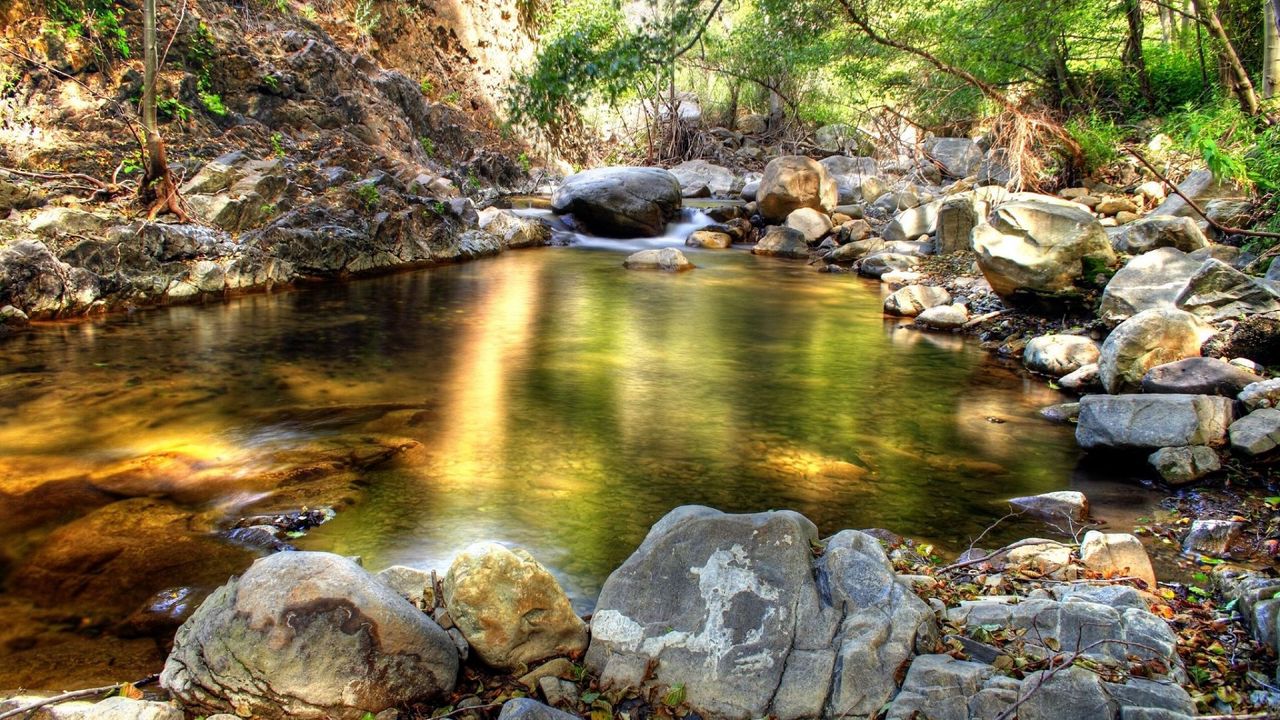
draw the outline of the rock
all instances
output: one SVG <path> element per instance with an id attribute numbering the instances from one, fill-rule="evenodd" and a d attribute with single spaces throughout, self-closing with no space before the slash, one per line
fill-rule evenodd
<path id="1" fill-rule="evenodd" d="M 27 229 L 34 234 L 49 238 L 67 234 L 86 235 L 95 235 L 100 233 L 110 225 L 110 220 L 86 211 L 64 207 L 49 207 L 36 215 L 27 225 Z"/>
<path id="2" fill-rule="evenodd" d="M 29 317 L 25 312 L 11 305 L 4 305 L 0 310 L 0 327 L 23 327 L 29 324 Z"/>
<path id="3" fill-rule="evenodd" d="M 1229 555 L 1230 546 L 1240 538 L 1243 528 L 1243 523 L 1234 521 L 1201 519 L 1193 521 L 1188 533 L 1183 542 L 1183 552 L 1190 554 L 1200 554 L 1223 557 Z"/>
<path id="4" fill-rule="evenodd" d="M 747 202 L 753 202 L 757 200 L 759 185 L 759 180 L 746 182 L 740 194 L 740 198 Z"/>
<path id="5" fill-rule="evenodd" d="M 938 330 L 947 330 L 958 329 L 968 322 L 969 318 L 968 308 L 964 304 L 939 305 L 925 310 L 916 317 L 915 323 L 926 328 Z"/>
<path id="6" fill-rule="evenodd" d="M 743 183 L 730 169 L 699 159 L 684 162 L 669 169 L 670 173 L 676 178 L 684 193 L 700 187 L 706 187 L 713 197 L 731 197 L 743 190 Z"/>
<path id="7" fill-rule="evenodd" d="M 905 317 L 915 317 L 925 310 L 932 307 L 949 304 L 951 300 L 950 294 L 943 287 L 920 285 L 909 285 L 890 294 L 884 301 L 884 312 L 889 315 Z"/>
<path id="8" fill-rule="evenodd" d="M 1077 442 L 1085 449 L 1157 448 L 1201 445 L 1217 446 L 1225 442 L 1227 429 L 1235 415 L 1231 399 L 1215 396 L 1167 394 L 1163 395 L 1088 395 L 1081 399 L 1081 410 L 1076 432 Z"/>
<path id="9" fill-rule="evenodd" d="M 504 248 L 525 248 L 549 245 L 551 240 L 551 229 L 545 223 L 529 218 L 519 216 L 507 210 L 487 208 L 478 213 L 479 228 L 498 238 Z"/>
<path id="10" fill-rule="evenodd" d="M 1273 408 L 1280 407 L 1280 378 L 1276 378 L 1252 383 L 1244 388 L 1237 397 L 1244 405 L 1249 412 L 1262 408 Z"/>
<path id="11" fill-rule="evenodd" d="M 1242 357 L 1263 365 L 1280 365 L 1280 313 L 1272 313 L 1265 315 L 1247 316 L 1237 321 L 1227 321 L 1218 325 L 1226 328 L 1205 343 L 1204 354 L 1217 357 L 1234 358 Z"/>
<path id="12" fill-rule="evenodd" d="M 416 568 L 400 565 L 396 565 L 384 569 L 376 574 L 377 578 L 398 594 L 420 609 L 429 611 L 436 606 L 436 600 L 432 576 L 430 572 Z"/>
<path id="13" fill-rule="evenodd" d="M 623 266 L 628 269 L 635 270 L 656 270 L 674 272 L 690 270 L 696 267 L 678 248 L 666 248 L 641 250 L 630 255 L 624 260 Z"/>
<path id="14" fill-rule="evenodd" d="M 880 238 L 870 237 L 862 240 L 852 241 L 838 247 L 827 256 L 828 262 L 838 263 L 851 262 L 885 250 L 885 244 Z"/>
<path id="15" fill-rule="evenodd" d="M 1116 215 L 1121 212 L 1136 213 L 1139 211 L 1139 206 L 1133 200 L 1126 198 L 1109 197 L 1101 200 L 1094 208 L 1095 212 L 1105 215 Z"/>
<path id="16" fill-rule="evenodd" d="M 176 703 L 112 696 L 96 702 L 84 701 L 63 702 L 44 706 L 31 713 L 18 716 L 32 720 L 184 720 L 183 710 Z M 20 696 L 7 700 L 0 700 L 0 712 L 7 712 L 46 698 L 35 696 Z"/>
<path id="17" fill-rule="evenodd" d="M 1243 273 L 1216 259 L 1210 259 L 1205 261 L 1188 282 L 1186 287 L 1175 300 L 1176 306 L 1209 321 L 1214 321 L 1238 316 L 1280 311 L 1280 293 L 1258 280 Z"/>
<path id="18" fill-rule="evenodd" d="M 893 271 L 887 272 L 880 276 L 880 282 L 892 292 L 894 292 L 910 285 L 920 284 L 924 279 L 924 275 L 917 271 Z"/>
<path id="19" fill-rule="evenodd" d="M 889 272 L 911 270 L 917 267 L 920 262 L 919 257 L 884 251 L 880 251 L 866 257 L 861 262 L 858 269 L 859 274 L 868 277 L 878 278 Z"/>
<path id="20" fill-rule="evenodd" d="M 1058 382 L 1059 386 L 1065 390 L 1079 394 L 1092 390 L 1101 390 L 1101 382 L 1099 376 L 1099 366 L 1095 363 L 1082 366 L 1075 371 L 1060 378 Z"/>
<path id="21" fill-rule="evenodd" d="M 1217 358 L 1193 357 L 1153 367 L 1144 375 L 1141 384 L 1144 393 L 1175 393 L 1209 395 L 1220 395 L 1234 398 L 1247 386 L 1259 379 L 1257 375 Z"/>
<path id="22" fill-rule="evenodd" d="M 1119 252 L 1137 255 L 1162 247 L 1171 247 L 1189 253 L 1209 246 L 1209 241 L 1191 218 L 1170 216 L 1149 216 L 1129 224 L 1120 232 L 1112 236 L 1113 247 Z"/>
<path id="23" fill-rule="evenodd" d="M 782 222 L 794 210 L 804 207 L 828 213 L 838 204 L 838 192 L 835 180 L 831 178 L 824 166 L 806 157 L 793 155 L 776 158 L 767 165 L 757 193 L 760 213 L 767 221 Z"/>
<path id="24" fill-rule="evenodd" d="M 1280 578 L 1270 577 L 1256 571 L 1244 571 L 1228 570 L 1215 574 L 1215 579 L 1219 580 L 1219 586 L 1226 599 L 1237 601 L 1237 610 L 1245 619 L 1255 638 L 1273 648 L 1280 646 Z"/>
<path id="25" fill-rule="evenodd" d="M 1023 541 L 1029 543 L 1008 551 L 1006 561 L 1011 565 L 1034 567 L 1047 574 L 1055 573 L 1069 564 L 1072 556 L 1072 547 L 1056 541 L 1037 538 L 1029 538 Z"/>
<path id="26" fill-rule="evenodd" d="M 1073 402 L 1071 403 L 1062 403 L 1043 407 L 1039 412 L 1042 417 L 1051 422 L 1062 424 L 1074 423 L 1078 419 L 1079 413 L 1079 402 Z"/>
<path id="27" fill-rule="evenodd" d="M 671 687 L 682 683 L 688 705 L 700 715 L 738 720 L 772 715 L 780 720 L 873 716 L 896 691 L 895 670 L 912 656 L 919 637 L 924 644 L 935 643 L 933 611 L 897 579 L 877 540 L 857 531 L 843 531 L 827 541 L 823 555 L 815 560 L 810 547 L 817 542 L 817 529 L 801 515 L 786 511 L 731 516 L 708 508 L 682 506 L 657 522 L 637 551 L 605 582 L 592 623 L 592 641 L 585 661 L 604 687 Z"/>
<path id="28" fill-rule="evenodd" d="M 355 720 L 366 714 L 437 697 L 453 689 L 458 669 L 458 653 L 445 631 L 418 609 L 347 558 L 326 553 L 286 551 L 258 560 L 240 577 L 217 589 L 177 632 L 160 684 L 188 707 L 276 719 L 325 717 Z"/>
<path id="29" fill-rule="evenodd" d="M 1134 190 L 1135 194 L 1151 201 L 1158 202 L 1164 200 L 1167 194 L 1165 190 L 1165 186 L 1159 181 L 1152 180 L 1141 184 Z"/>
<path id="30" fill-rule="evenodd" d="M 1252 457 L 1270 453 L 1280 442 L 1280 410 L 1272 408 L 1262 408 L 1253 411 L 1231 424 L 1229 432 L 1231 446 L 1233 451 Z"/>
<path id="31" fill-rule="evenodd" d="M 1148 456 L 1148 462 L 1169 485 L 1177 486 L 1192 483 L 1205 476 L 1220 470 L 1221 466 L 1217 453 L 1211 448 L 1206 446 L 1163 447 Z"/>
<path id="32" fill-rule="evenodd" d="M 1247 199 L 1216 199 L 1208 201 L 1204 206 L 1206 216 L 1221 226 L 1231 228 L 1248 228 L 1255 222 L 1253 202 Z"/>
<path id="33" fill-rule="evenodd" d="M 803 234 L 793 229 L 780 226 L 770 226 L 751 250 L 752 254 L 797 259 L 809 259 L 809 249 L 805 238 Z"/>
<path id="34" fill-rule="evenodd" d="M 1116 258 L 1106 233 L 1093 216 L 1085 210 L 1051 199 L 1011 201 L 999 206 L 986 222 L 973 229 L 972 239 L 979 267 L 995 292 L 1003 299 L 1016 299 L 1027 293 L 1052 295 L 1075 292 L 1081 279 L 1113 263 Z"/>
<path id="35" fill-rule="evenodd" d="M 929 149 L 929 154 L 941 167 L 943 173 L 954 178 L 964 178 L 974 174 L 983 160 L 983 152 L 974 141 L 968 138 L 937 138 Z"/>
<path id="36" fill-rule="evenodd" d="M 931 235 L 936 231 L 938 220 L 938 213 L 941 203 L 930 203 L 899 211 L 882 231 L 882 236 L 885 241 L 890 242 L 915 240 L 922 235 Z"/>
<path id="37" fill-rule="evenodd" d="M 578 720 L 577 716 L 548 706 L 544 704 L 528 698 L 515 698 L 504 703 L 498 717 L 499 720 Z"/>
<path id="38" fill-rule="evenodd" d="M 1137 221 L 1142 218 L 1138 213 L 1125 211 L 1120 211 L 1113 217 L 1116 227 L 1124 226 Z"/>
<path id="39" fill-rule="evenodd" d="M 680 184 L 676 177 L 666 170 L 644 167 L 605 167 L 580 172 L 565 179 L 552 198 L 552 209 L 558 214 L 569 214 L 588 231 L 601 236 L 626 238 L 661 235 L 682 205 Z"/>
<path id="40" fill-rule="evenodd" d="M 1085 336 L 1052 334 L 1034 338 L 1027 344 L 1023 352 L 1023 363 L 1029 370 L 1055 377 L 1061 377 L 1077 371 L 1083 366 L 1096 363 L 1100 356 L 1100 350 L 1096 342 Z"/>
<path id="41" fill-rule="evenodd" d="M 579 653 L 587 648 L 586 624 L 575 614 L 567 597 L 551 574 L 522 549 L 511 550 L 494 543 L 480 543 L 467 548 L 456 557 L 443 582 L 445 605 L 474 652 L 487 664 L 497 669 L 511 671 L 547 657 Z"/>
<path id="42" fill-rule="evenodd" d="M 540 665 L 519 678 L 519 682 L 532 690 L 537 689 L 538 683 L 543 677 L 557 677 L 565 679 L 571 679 L 575 670 L 573 663 L 566 658 L 556 658 Z"/>
<path id="43" fill-rule="evenodd" d="M 44 204 L 46 200 L 44 195 L 37 186 L 23 182 L 16 182 L 5 179 L 0 179 L 0 215 L 6 215 L 14 210 L 24 210 L 34 208 Z"/>
<path id="44" fill-rule="evenodd" d="M 1091 530 L 1084 535 L 1081 545 L 1080 552 L 1082 561 L 1087 568 L 1102 573 L 1105 577 L 1122 576 L 1135 577 L 1144 582 L 1148 588 L 1154 590 L 1156 586 L 1156 578 L 1149 558 L 1140 540 L 1131 534 L 1119 533 L 1105 533 Z"/>
<path id="45" fill-rule="evenodd" d="M 726 249 L 732 246 L 733 242 L 732 236 L 723 232 L 711 230 L 697 230 L 690 234 L 685 243 L 687 246 L 714 249 Z"/>
<path id="46" fill-rule="evenodd" d="M 1104 291 L 1099 312 L 1100 318 L 1110 324 L 1116 324 L 1142 311 L 1152 309 L 1175 309 L 1175 301 L 1203 263 L 1174 248 L 1160 248 L 1133 258 L 1111 278 Z"/>
<path id="47" fill-rule="evenodd" d="M 805 238 L 807 243 L 814 243 L 827 235 L 832 230 L 832 221 L 827 215 L 811 208 L 803 207 L 793 211 L 786 217 L 785 226 L 801 233 Z"/>
<path id="48" fill-rule="evenodd" d="M 1242 196 L 1241 191 L 1228 182 L 1217 181 L 1208 169 L 1198 169 L 1190 173 L 1185 180 L 1177 185 L 1180 194 L 1189 197 L 1203 207 L 1209 200 L 1229 198 L 1238 199 Z M 1150 215 L 1167 215 L 1191 217 L 1198 220 L 1199 216 L 1177 193 L 1170 196 L 1160 205 L 1152 211 Z"/>
<path id="49" fill-rule="evenodd" d="M 574 683 L 555 677 L 544 677 L 538 680 L 538 688 L 545 701 L 551 706 L 557 706 L 571 708 L 575 707 L 579 699 L 578 690 Z"/>
<path id="50" fill-rule="evenodd" d="M 96 274 L 79 267 L 73 267 L 58 259 L 42 241 L 20 240 L 0 248 L 0 305 L 10 305 L 36 320 L 82 314 L 91 309 L 101 294 L 101 280 Z"/>
<path id="51" fill-rule="evenodd" d="M 957 196 L 944 199 L 938 207 L 936 221 L 936 242 L 938 254 L 949 254 L 968 251 L 971 247 L 971 237 L 973 229 L 983 222 L 987 209 L 986 203 L 977 202 L 971 197 Z"/>
<path id="52" fill-rule="evenodd" d="M 213 535 L 192 531 L 192 513 L 167 502 L 148 498 L 134 498 L 105 505 L 56 529 L 8 575 L 8 589 L 16 594 L 94 617 L 122 618 L 153 599 L 155 588 L 176 585 L 213 586 L 249 563 L 254 555 L 242 549 L 229 546 Z M 108 492 L 113 488 L 99 478 L 99 487 Z"/>
<path id="53" fill-rule="evenodd" d="M 1065 520 L 1075 523 L 1083 523 L 1088 519 L 1089 505 L 1087 498 L 1083 493 L 1075 491 L 1056 491 L 1033 496 L 1016 497 L 1009 500 L 1009 504 L 1017 510 L 1035 517 L 1055 522 Z"/>
<path id="54" fill-rule="evenodd" d="M 816 130 L 814 135 L 816 147 L 829 152 L 843 152 L 847 150 L 857 150 L 861 134 L 855 127 L 845 124 L 836 123 L 822 126 Z"/>
<path id="55" fill-rule="evenodd" d="M 876 177 L 877 167 L 875 160 L 869 157 L 851 157 L 843 155 L 832 155 L 819 161 L 827 170 L 829 174 L 837 183 L 838 197 L 840 203 L 852 203 L 864 200 L 870 202 L 883 193 L 880 183 Z M 864 195 L 864 186 L 868 192 Z M 869 200 L 864 196 L 870 194 Z"/>
<path id="56" fill-rule="evenodd" d="M 1209 330 L 1194 315 L 1180 310 L 1153 309 L 1140 312 L 1117 326 L 1102 344 L 1099 362 L 1099 375 L 1104 388 L 1110 393 L 1118 393 L 1141 386 L 1142 379 L 1151 368 L 1200 354 L 1200 347 Z"/>

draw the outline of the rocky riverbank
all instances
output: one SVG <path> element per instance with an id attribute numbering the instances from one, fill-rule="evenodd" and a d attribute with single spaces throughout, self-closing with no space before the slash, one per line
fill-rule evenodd
<path id="1" fill-rule="evenodd" d="M 824 539 L 804 516 L 784 511 L 735 516 L 691 505 L 675 509 L 653 526 L 637 551 L 610 576 L 587 623 L 576 616 L 552 575 L 527 553 L 488 543 L 465 549 L 443 575 L 400 566 L 371 573 L 349 559 L 325 553 L 283 551 L 267 556 L 205 599 L 180 627 L 156 689 L 127 687 L 123 698 L 43 706 L 40 718 L 166 719 L 183 717 L 352 718 L 370 717 L 559 718 L 582 716 L 745 718 L 926 717 L 1003 718 L 1186 718 L 1211 708 L 1257 706 L 1269 702 L 1265 690 L 1244 698 L 1249 680 L 1274 672 L 1275 599 L 1268 599 L 1276 584 L 1255 575 L 1225 574 L 1223 583 L 1259 636 L 1252 641 L 1242 625 L 1178 585 L 1157 585 L 1142 545 L 1131 535 L 1091 531 L 1078 543 L 1028 539 L 994 551 L 974 550 L 946 565 L 928 549 L 879 530 L 846 530 Z M 1086 512 L 1080 497 L 1058 494 L 1014 503 L 1050 519 Z M 35 695 L 0 701 L 0 713 L 42 701 Z"/>

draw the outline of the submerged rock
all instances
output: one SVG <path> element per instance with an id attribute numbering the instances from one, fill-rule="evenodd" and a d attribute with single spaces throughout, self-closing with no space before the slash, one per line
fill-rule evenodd
<path id="1" fill-rule="evenodd" d="M 622 238 L 660 236 L 682 205 L 680 182 L 674 175 L 664 169 L 645 167 L 606 167 L 587 170 L 566 178 L 552 198 L 552 209 L 559 214 L 569 214 L 586 229 L 597 235 Z"/>
<path id="2" fill-rule="evenodd" d="M 456 557 L 444 580 L 444 600 L 451 616 L 475 653 L 488 665 L 503 670 L 512 671 L 549 656 L 581 653 L 587 646 L 587 625 L 575 614 L 567 597 L 551 574 L 526 552 L 520 549 L 512 550 L 494 543 L 480 543 L 467 548 Z"/>
<path id="3" fill-rule="evenodd" d="M 627 257 L 623 264 L 625 268 L 635 270 L 658 270 L 672 272 L 677 272 L 694 269 L 694 264 L 688 260 L 684 253 L 675 248 L 662 248 L 641 250 Z"/>
<path id="4" fill-rule="evenodd" d="M 450 637 L 429 617 L 350 560 L 329 553 L 293 552 L 276 554 L 255 562 L 244 574 L 213 593 L 178 631 L 160 684 L 189 707 L 269 718 L 332 718 L 354 720 L 366 714 L 438 696 L 453 689 L 458 669 L 458 654 Z"/>
<path id="5" fill-rule="evenodd" d="M 813 558 L 817 528 L 800 515 L 787 511 L 732 516 L 704 507 L 683 507 L 672 511 L 652 528 L 642 545 L 604 584 L 592 623 L 592 638 L 586 662 L 605 687 L 670 687 L 683 684 L 688 704 L 699 714 L 741 720 L 772 715 L 781 720 L 874 715 L 896 691 L 895 671 L 914 654 L 918 638 L 932 638 L 935 630 L 931 609 L 897 579 L 877 540 L 857 531 L 844 531 L 829 540 L 821 557 Z"/>

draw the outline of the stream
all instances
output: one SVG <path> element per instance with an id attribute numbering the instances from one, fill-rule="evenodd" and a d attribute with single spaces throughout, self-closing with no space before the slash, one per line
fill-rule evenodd
<path id="1" fill-rule="evenodd" d="M 50 687 L 124 679 L 158 670 L 165 649 L 149 637 L 123 637 L 116 623 L 142 600 L 165 588 L 214 586 L 254 557 L 210 535 L 244 513 L 306 506 L 338 508 L 335 518 L 293 541 L 299 548 L 358 555 L 372 571 L 397 563 L 445 571 L 453 554 L 475 540 L 494 540 L 524 547 L 557 575 L 581 611 L 588 611 L 604 579 L 641 541 L 651 523 L 675 506 L 697 503 L 737 512 L 790 508 L 809 516 L 825 535 L 844 528 L 884 527 L 957 553 L 1008 510 L 1007 497 L 1072 488 L 1087 492 L 1097 517 L 1124 528 L 1159 499 L 1116 470 L 1103 475 L 1083 469 L 1071 429 L 1038 418 L 1039 407 L 1064 400 L 1047 382 L 992 358 L 971 339 L 917 331 L 882 316 L 879 284 L 850 275 L 818 275 L 802 263 L 752 256 L 744 250 L 686 252 L 699 269 L 677 275 L 624 271 L 618 241 L 579 241 L 574 246 L 514 252 L 472 263 L 195 307 L 178 307 L 40 328 L 0 344 L 0 513 L 0 613 L 0 687 Z M 985 542 L 1052 532 L 1030 520 L 1002 524 Z M 677 243 L 684 229 L 642 246 Z"/>

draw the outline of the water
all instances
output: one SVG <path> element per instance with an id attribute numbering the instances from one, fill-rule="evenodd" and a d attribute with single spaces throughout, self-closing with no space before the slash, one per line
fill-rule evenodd
<path id="1" fill-rule="evenodd" d="M 589 607 L 603 580 L 639 543 L 650 524 L 676 505 L 700 502 L 728 511 L 799 510 L 828 534 L 843 528 L 886 527 L 957 551 L 1007 510 L 1007 497 L 1075 487 L 1089 491 L 1100 514 L 1124 518 L 1144 511 L 1152 497 L 1085 478 L 1070 430 L 1038 419 L 1038 407 L 1063 400 L 1044 381 L 996 363 L 968 340 L 906 329 L 882 317 L 879 285 L 849 275 L 818 275 L 804 265 L 731 251 L 688 252 L 698 270 L 677 275 L 623 271 L 621 252 L 577 247 L 521 251 L 474 263 L 201 307 L 183 307 L 39 329 L 0 347 L 0 571 L 10 567 L 0 610 L 13 624 L 0 630 L 0 687 L 66 685 L 70 666 L 85 683 L 155 671 L 164 651 L 149 640 L 121 640 L 112 622 L 152 591 L 183 585 L 214 584 L 249 560 L 198 544 L 173 562 L 152 567 L 178 539 L 199 541 L 248 508 L 338 504 L 338 516 L 298 542 L 302 547 L 360 556 L 372 570 L 398 563 L 445 570 L 452 554 L 474 540 L 493 540 L 523 546 L 556 572 L 581 609 Z M 145 522 L 106 536 L 140 544 L 148 552 L 94 560 L 94 580 L 57 578 L 51 591 L 20 584 L 33 562 L 64 559 L 65 527 L 141 496 L 178 518 L 159 533 Z M 408 447 L 394 463 L 369 470 L 335 468 L 379 443 Z M 1025 524 L 995 533 L 996 539 L 1045 529 Z"/>

